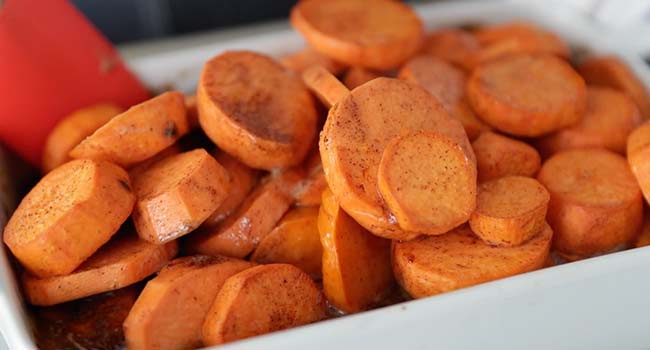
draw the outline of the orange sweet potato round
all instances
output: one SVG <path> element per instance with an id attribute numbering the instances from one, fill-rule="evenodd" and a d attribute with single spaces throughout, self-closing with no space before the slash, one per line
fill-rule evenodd
<path id="1" fill-rule="evenodd" d="M 460 29 L 448 28 L 443 28 L 428 34 L 423 45 L 422 52 L 444 60 L 469 72 L 474 66 L 475 57 L 481 46 L 479 42 L 472 33 Z"/>
<path id="2" fill-rule="evenodd" d="M 476 156 L 478 171 L 478 178 L 480 182 L 487 181 L 508 175 L 533 176 L 537 173 L 541 166 L 541 159 L 539 154 L 536 149 L 524 142 L 517 140 L 492 132 L 483 132 L 472 144 Z"/>
<path id="3" fill-rule="evenodd" d="M 518 54 L 504 57 L 478 66 L 473 72 L 467 84 L 467 94 L 472 107 L 481 119 L 496 129 L 513 135 L 531 137 L 543 135 L 578 123 L 586 108 L 586 89 L 584 81 L 571 67 L 568 63 L 552 55 L 540 55 Z"/>
<path id="4" fill-rule="evenodd" d="M 576 149 L 559 152 L 547 160 L 543 165 L 538 175 L 538 180 L 547 188 L 551 195 L 547 218 L 555 233 L 554 249 L 565 258 L 572 260 L 580 259 L 607 252 L 632 242 L 638 234 L 643 221 L 643 201 L 640 189 L 625 159 L 619 155 L 607 150 L 594 148 L 595 149 Z"/>
<path id="5" fill-rule="evenodd" d="M 545 265 L 549 252 L 553 232 L 547 223 L 544 229 L 524 244 L 514 247 L 498 247 L 485 244 L 475 235 L 466 224 L 444 235 L 427 237 L 405 242 L 394 242 L 392 248 L 393 269 L 398 282 L 413 298 L 421 298 L 483 283 L 539 269 Z"/>
<path id="6" fill-rule="evenodd" d="M 303 35 L 311 47 L 327 56 L 351 66 L 356 65 L 374 69 L 385 70 L 396 68 L 419 49 L 423 36 L 423 27 L 421 21 L 410 7 L 400 2 L 385 0 L 301 0 L 291 11 L 290 20 L 293 27 Z"/>
<path id="7" fill-rule="evenodd" d="M 209 138 L 225 151 L 252 168 L 267 169 L 296 165 L 304 159 L 316 134 L 317 115 L 313 99 L 299 78 L 290 73 L 281 65 L 269 57 L 248 51 L 230 51 L 215 57 L 206 63 L 202 72 L 197 92 L 199 119 L 202 128 Z"/>

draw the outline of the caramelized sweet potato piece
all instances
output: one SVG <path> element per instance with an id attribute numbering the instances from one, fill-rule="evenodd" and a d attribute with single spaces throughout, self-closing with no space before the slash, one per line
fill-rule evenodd
<path id="1" fill-rule="evenodd" d="M 181 350 L 201 347 L 201 328 L 208 312 L 218 292 L 229 277 L 255 265 L 248 262 L 236 259 L 198 255 L 184 257 L 173 260 L 154 278 L 149 281 L 136 301 L 124 322 L 124 332 L 128 348 L 142 350 Z"/>
<path id="2" fill-rule="evenodd" d="M 546 224 L 545 219 L 551 194 L 536 180 L 528 177 L 514 176 L 508 176 L 484 183 L 479 188 L 476 208 L 469 221 L 472 231 L 488 244 L 499 246 L 519 246 L 540 232 Z"/>
<path id="3" fill-rule="evenodd" d="M 394 281 L 390 264 L 390 241 L 373 235 L 358 224 L 342 210 L 331 191 L 327 188 L 323 193 L 323 202 L 320 208 L 318 220 L 318 227 L 323 250 L 322 262 L 323 288 L 328 300 L 333 306 L 345 312 L 350 313 L 358 312 L 376 305 L 384 297 L 391 291 Z"/>
<path id="4" fill-rule="evenodd" d="M 483 283 L 535 270 L 544 267 L 549 253 L 553 232 L 547 223 L 541 232 L 524 244 L 514 247 L 495 247 L 482 242 L 466 224 L 444 235 L 426 237 L 406 242 L 394 242 L 392 248 L 392 259 L 395 276 L 400 285 L 414 298 L 421 298 Z"/>
<path id="5" fill-rule="evenodd" d="M 164 159 L 153 165 L 134 179 L 134 188 L 138 198 L 133 215 L 133 221 L 140 237 L 145 240 L 154 243 L 161 244 L 177 238 L 190 232 L 195 229 L 219 207 L 226 197 L 228 192 L 228 175 L 222 166 L 203 149 L 197 149 Z"/>
<path id="6" fill-rule="evenodd" d="M 640 189 L 624 158 L 610 151 L 602 149 L 574 149 L 560 152 L 548 159 L 543 165 L 538 175 L 538 180 L 547 188 L 551 195 L 547 218 L 555 233 L 554 248 L 564 258 L 570 260 L 580 259 L 607 252 L 634 241 L 640 230 L 643 218 L 643 201 Z"/>
<path id="7" fill-rule="evenodd" d="M 125 112 L 113 118 L 70 151 L 69 155 L 73 158 L 86 158 L 110 161 L 121 166 L 128 167 L 153 156 L 173 144 L 179 138 L 189 131 L 183 93 L 173 91 L 164 93 L 147 101 L 132 107 Z"/>
<path id="8" fill-rule="evenodd" d="M 541 167 L 541 159 L 539 154 L 536 149 L 524 142 L 520 141 L 492 132 L 483 132 L 472 144 L 477 161 L 478 173 L 478 178 L 480 182 L 492 180 L 503 176 L 516 175 L 533 177 Z"/>
<path id="9" fill-rule="evenodd" d="M 257 262 L 262 264 L 277 263 L 286 263 L 291 264 L 299 268 L 313 277 L 319 277 L 321 273 L 322 250 L 317 223 L 318 219 L 318 207 L 306 207 L 293 209 L 286 214 L 278 224 L 267 236 L 262 239 L 250 258 L 251 261 Z"/>
<path id="10" fill-rule="evenodd" d="M 185 247 L 189 252 L 210 255 L 223 255 L 242 258 L 250 254 L 264 237 L 268 235 L 291 205 L 295 187 L 302 178 L 302 174 L 292 169 L 279 174 L 272 175 L 266 179 L 254 190 L 249 194 L 237 211 L 230 216 L 215 228 L 205 227 L 190 236 Z"/>
<path id="11" fill-rule="evenodd" d="M 586 108 L 586 89 L 584 81 L 567 62 L 552 55 L 537 55 L 519 54 L 504 57 L 478 66 L 473 72 L 467 84 L 468 98 L 474 110 L 481 119 L 496 129 L 513 135 L 531 137 L 540 136 L 578 123 Z"/>
<path id="12" fill-rule="evenodd" d="M 476 186 L 477 178 L 476 165 L 460 146 L 452 140 L 436 132 L 420 132 L 396 137 L 387 144 L 379 165 L 378 176 L 378 187 L 382 197 L 401 228 L 406 231 L 423 233 L 432 235 L 445 233 L 467 221 L 476 207 Z"/>
<path id="13" fill-rule="evenodd" d="M 325 55 L 350 66 L 356 65 L 372 69 L 385 70 L 395 68 L 405 61 L 419 49 L 423 36 L 423 26 L 415 12 L 404 3 L 387 0 L 302 0 L 292 9 L 290 19 L 292 26 L 303 35 L 311 47 Z"/>
<path id="14" fill-rule="evenodd" d="M 92 134 L 99 128 L 105 124 L 112 118 L 122 112 L 122 109 L 112 104 L 98 104 L 78 110 L 61 120 L 49 134 L 43 150 L 42 171 L 46 173 L 59 166 L 71 160 L 68 154 L 71 150 L 87 137 Z"/>
<path id="15" fill-rule="evenodd" d="M 562 150 L 576 148 L 602 147 L 621 154 L 625 153 L 628 135 L 641 123 L 641 117 L 639 111 L 633 100 L 623 93 L 613 89 L 604 87 L 587 86 L 587 110 L 579 123 L 546 136 L 537 141 L 536 145 L 543 157 L 547 157 Z"/>
<path id="16" fill-rule="evenodd" d="M 276 168 L 296 165 L 304 159 L 316 134 L 317 113 L 312 97 L 299 78 L 290 73 L 281 65 L 270 57 L 248 51 L 230 51 L 215 57 L 206 63 L 203 69 L 198 87 L 197 94 L 200 124 L 206 135 L 222 149 L 250 167 L 269 170 Z"/>
<path id="17" fill-rule="evenodd" d="M 177 242 L 170 242 L 164 245 L 157 245 L 140 240 L 134 232 L 128 232 L 128 234 L 118 234 L 69 275 L 41 278 L 35 277 L 27 273 L 23 274 L 22 281 L 26 298 L 32 305 L 53 305 L 125 287 L 140 281 L 161 269 L 178 251 Z"/>
<path id="18" fill-rule="evenodd" d="M 76 269 L 114 234 L 131 213 L 135 200 L 128 175 L 123 169 L 109 162 L 89 160 L 75 160 L 62 165 L 49 173 L 25 196 L 5 227 L 3 237 L 4 241 L 15 256 L 30 273 L 38 277 L 47 277 L 68 274 Z"/>
<path id="19" fill-rule="evenodd" d="M 475 65 L 474 61 L 475 57 L 481 46 L 476 37 L 471 33 L 460 29 L 450 28 L 443 28 L 428 34 L 423 45 L 422 52 L 444 60 L 461 68 L 467 71 L 471 71 Z"/>
<path id="20" fill-rule="evenodd" d="M 208 346 L 215 345 L 311 323 L 322 320 L 326 317 L 325 299 L 308 275 L 292 265 L 286 264 L 271 264 L 254 267 L 243 271 L 227 279 L 210 309 L 203 325 L 203 343 Z"/>

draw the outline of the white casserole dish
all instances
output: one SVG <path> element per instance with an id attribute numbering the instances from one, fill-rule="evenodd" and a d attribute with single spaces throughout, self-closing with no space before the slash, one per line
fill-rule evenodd
<path id="1" fill-rule="evenodd" d="M 437 296 L 405 303 L 226 345 L 222 348 L 255 350 L 320 349 L 459 349 L 650 349 L 650 248 L 640 248 L 550 268 Z M 568 10 L 560 0 L 540 2 L 508 1 L 460 1 L 419 5 L 418 10 L 428 28 L 473 23 L 500 22 L 515 19 L 529 20 L 558 33 L 575 47 L 598 53 L 614 53 L 623 58 L 646 84 L 650 84 L 650 70 L 639 56 L 626 48 L 625 43 L 608 40 L 607 32 L 595 26 L 581 14 Z M 154 90 L 174 88 L 189 92 L 193 90 L 204 62 L 225 49 L 248 49 L 278 55 L 300 49 L 304 45 L 298 34 L 283 23 L 238 32 L 224 40 L 206 39 L 204 43 L 183 49 L 142 55 L 142 48 L 124 48 L 123 53 L 135 73 Z M 15 280 L 3 245 L 0 251 L 0 330 L 10 349 L 36 349 Z M 5 224 L 0 212 L 0 228 Z M 630 40 L 650 40 L 640 37 Z"/>

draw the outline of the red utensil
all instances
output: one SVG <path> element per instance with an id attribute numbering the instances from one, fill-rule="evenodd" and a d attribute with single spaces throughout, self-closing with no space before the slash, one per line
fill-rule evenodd
<path id="1" fill-rule="evenodd" d="M 46 136 L 59 119 L 79 108 L 101 102 L 113 102 L 125 108 L 149 98 L 149 93 L 127 69 L 112 46 L 74 7 L 64 0 L 0 0 L 0 142 L 5 144 L 34 165 L 40 164 L 41 153 Z"/>

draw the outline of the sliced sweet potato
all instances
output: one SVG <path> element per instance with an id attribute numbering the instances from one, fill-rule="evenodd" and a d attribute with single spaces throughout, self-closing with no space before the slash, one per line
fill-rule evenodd
<path id="1" fill-rule="evenodd" d="M 551 195 L 547 218 L 555 233 L 554 248 L 561 256 L 569 260 L 575 260 L 607 252 L 632 242 L 638 234 L 643 221 L 643 201 L 640 189 L 624 158 L 610 151 L 595 149 L 576 149 L 559 152 L 547 160 L 543 165 L 538 175 L 538 180 L 547 188 Z"/>
<path id="2" fill-rule="evenodd" d="M 220 206 L 228 194 L 228 175 L 223 167 L 203 149 L 197 149 L 163 159 L 133 179 L 135 192 L 138 198 L 133 214 L 133 221 L 139 236 L 146 241 L 159 244 L 173 240 L 194 230 Z"/>
<path id="3" fill-rule="evenodd" d="M 67 275 L 42 278 L 35 277 L 28 273 L 24 273 L 22 277 L 23 288 L 27 301 L 34 305 L 53 305 L 125 287 L 142 280 L 158 271 L 172 258 L 178 253 L 178 246 L 176 242 L 170 242 L 164 245 L 156 245 L 140 240 L 134 232 L 125 232 L 117 235 L 71 273 Z"/>
<path id="4" fill-rule="evenodd" d="M 321 274 L 322 248 L 319 236 L 318 225 L 318 207 L 306 207 L 293 209 L 287 213 L 277 225 L 267 236 L 262 239 L 250 258 L 251 261 L 257 262 L 262 264 L 277 263 L 286 263 L 291 264 L 299 268 L 313 277 L 319 277 Z"/>
<path id="5" fill-rule="evenodd" d="M 536 180 L 532 178 L 519 176 L 507 176 L 484 183 L 479 188 L 476 209 L 469 220 L 469 224 L 473 232 L 477 234 L 482 240 L 491 245 L 502 246 L 519 246 L 539 233 L 546 224 L 545 220 L 550 196 L 547 190 Z"/>
<path id="6" fill-rule="evenodd" d="M 254 267 L 243 271 L 227 279 L 217 296 L 204 322 L 202 332 L 204 345 L 211 346 L 307 324 L 322 320 L 326 317 L 325 299 L 310 277 L 299 269 L 289 264 L 271 264 Z"/>
<path id="7" fill-rule="evenodd" d="M 408 6 L 399 2 L 383 0 L 302 0 L 291 11 L 290 20 L 293 27 L 304 36 L 307 42 L 316 50 L 329 57 L 348 65 L 383 70 L 395 68 L 405 61 L 419 49 L 423 36 L 423 26 L 416 13 Z"/>
<path id="8" fill-rule="evenodd" d="M 203 225 L 213 227 L 223 221 L 239 207 L 258 182 L 259 172 L 248 167 L 236 159 L 225 152 L 218 151 L 214 158 L 221 164 L 228 174 L 229 183 L 228 188 L 229 188 L 227 196 L 218 209 L 211 214 L 205 221 Z"/>
<path id="9" fill-rule="evenodd" d="M 269 234 L 291 205 L 295 187 L 302 179 L 302 173 L 293 170 L 289 170 L 282 173 L 271 175 L 266 179 L 254 190 L 250 193 L 238 209 L 224 221 L 215 228 L 205 227 L 190 236 L 185 247 L 188 252 L 210 255 L 223 255 L 242 258 L 251 253 L 263 238 Z"/>
<path id="10" fill-rule="evenodd" d="M 402 230 L 387 209 L 377 189 L 377 175 L 382 155 L 388 143 L 397 136 L 414 132 L 437 132 L 458 143 L 471 161 L 476 161 L 462 124 L 450 117 L 441 104 L 420 86 L 403 80 L 386 78 L 377 78 L 355 89 L 331 109 L 321 135 L 320 150 L 327 183 L 347 213 L 368 230 L 383 237 L 395 239 L 410 239 L 419 234 Z"/>
<path id="11" fill-rule="evenodd" d="M 147 159 L 135 165 L 128 169 L 129 174 L 130 178 L 134 179 L 147 170 L 154 164 L 159 162 L 164 159 L 172 156 L 177 155 L 182 152 L 182 148 L 178 143 L 174 143 L 174 144 L 150 158 Z"/>
<path id="12" fill-rule="evenodd" d="M 312 66 L 304 71 L 302 75 L 303 80 L 306 84 L 316 95 L 323 104 L 328 108 L 329 108 L 349 94 L 349 90 L 334 76 L 321 66 Z"/>
<path id="13" fill-rule="evenodd" d="M 631 169 L 642 191 L 647 202 L 650 203 L 650 122 L 643 123 L 643 125 L 636 129 L 629 135 L 627 143 L 627 158 Z"/>
<path id="14" fill-rule="evenodd" d="M 99 128 L 105 124 L 112 118 L 122 112 L 122 109 L 112 104 L 98 104 L 78 110 L 61 120 L 49 134 L 43 150 L 42 171 L 46 173 L 66 162 L 71 160 L 68 154 L 71 150 L 87 137 L 92 134 Z"/>
<path id="15" fill-rule="evenodd" d="M 632 99 L 623 93 L 610 88 L 593 86 L 587 86 L 587 109 L 582 119 L 578 124 L 561 130 L 537 140 L 536 145 L 543 157 L 547 157 L 562 150 L 576 148 L 602 147 L 621 154 L 625 154 L 628 135 L 640 124 L 641 118 L 638 108 Z"/>
<path id="16" fill-rule="evenodd" d="M 398 78 L 404 79 L 420 85 L 430 93 L 450 112 L 453 108 L 463 97 L 465 93 L 466 78 L 464 72 L 441 59 L 428 55 L 420 55 L 408 60 L 398 73 Z"/>
<path id="17" fill-rule="evenodd" d="M 206 63 L 201 74 L 197 94 L 200 124 L 207 136 L 223 150 L 252 168 L 267 169 L 297 165 L 304 159 L 316 134 L 317 113 L 313 99 L 299 77 L 293 75 L 272 58 L 256 53 L 244 51 L 230 51 L 217 56 Z"/>
<path id="18" fill-rule="evenodd" d="M 478 175 L 479 182 L 487 181 L 505 176 L 514 175 L 527 176 L 532 177 L 537 173 L 541 166 L 541 159 L 539 154 L 536 149 L 524 142 L 520 141 L 492 132 L 483 132 L 472 144 L 477 159 Z"/>
<path id="19" fill-rule="evenodd" d="M 578 123 L 586 108 L 586 89 L 584 81 L 566 61 L 551 55 L 538 55 L 518 54 L 504 57 L 478 66 L 473 72 L 467 84 L 467 95 L 472 107 L 482 120 L 498 130 L 515 135 L 531 137 L 540 136 Z"/>
<path id="20" fill-rule="evenodd" d="M 456 142 L 436 132 L 418 132 L 396 137 L 387 144 L 380 162 L 378 172 L 378 188 L 386 204 L 402 229 L 406 231 L 423 233 L 432 235 L 445 233 L 467 221 L 476 207 L 477 183 L 476 164 Z"/>
<path id="21" fill-rule="evenodd" d="M 299 74 L 308 68 L 314 65 L 318 65 L 323 67 L 328 70 L 331 74 L 336 75 L 340 74 L 345 69 L 344 65 L 321 54 L 309 47 L 302 50 L 283 56 L 280 60 L 283 66 Z"/>
<path id="22" fill-rule="evenodd" d="M 394 282 L 390 264 L 390 241 L 373 235 L 358 224 L 342 210 L 330 189 L 326 189 L 323 193 L 323 202 L 320 208 L 318 220 L 318 228 L 323 249 L 322 262 L 322 272 L 324 292 L 330 304 L 342 311 L 349 313 L 359 312 L 374 306 L 390 293 Z"/>
<path id="23" fill-rule="evenodd" d="M 568 45 L 558 36 L 550 32 L 529 23 L 521 22 L 512 22 L 510 23 L 500 24 L 482 27 L 473 33 L 480 43 L 481 47 L 474 57 L 474 62 L 483 62 L 496 59 L 504 56 L 523 53 L 538 54 L 552 54 L 565 59 L 569 58 L 570 52 Z"/>
<path id="24" fill-rule="evenodd" d="M 460 29 L 450 28 L 443 28 L 428 34 L 423 45 L 422 52 L 444 60 L 469 72 L 475 65 L 475 56 L 481 47 L 480 43 L 472 33 Z"/>
<path id="25" fill-rule="evenodd" d="M 613 56 L 595 56 L 585 59 L 578 67 L 579 73 L 583 76 L 587 83 L 597 85 L 605 86 L 620 90 L 628 94 L 635 102 L 639 108 L 643 117 L 646 119 L 650 118 L 650 94 L 645 86 L 624 61 L 617 57 Z"/>
<path id="26" fill-rule="evenodd" d="M 491 130 L 491 127 L 478 118 L 476 114 L 472 109 L 466 99 L 463 99 L 454 106 L 450 112 L 450 116 L 458 120 L 463 126 L 469 140 L 474 141 L 479 137 L 481 133 Z"/>
<path id="27" fill-rule="evenodd" d="M 135 200 L 128 175 L 123 169 L 109 162 L 89 160 L 75 160 L 62 165 L 49 173 L 25 196 L 5 227 L 3 237 L 4 241 L 15 256 L 30 273 L 38 277 L 47 277 L 68 274 L 76 269 L 114 234 L 131 213 Z"/>
<path id="28" fill-rule="evenodd" d="M 70 151 L 69 155 L 73 158 L 86 158 L 110 161 L 121 166 L 128 167 L 151 157 L 173 144 L 180 137 L 189 131 L 184 102 L 184 95 L 179 92 L 173 91 L 164 93 L 154 98 L 132 107 L 125 112 L 113 118 Z"/>
<path id="29" fill-rule="evenodd" d="M 499 247 L 488 245 L 480 240 L 466 224 L 444 235 L 427 237 L 405 242 L 394 242 L 392 246 L 392 255 L 393 269 L 398 282 L 413 298 L 421 298 L 483 283 L 531 271 L 544 267 L 549 253 L 553 232 L 549 225 L 545 224 L 544 229 L 534 237 L 522 245 L 514 247 Z"/>
<path id="30" fill-rule="evenodd" d="M 201 347 L 202 343 L 201 328 L 208 312 L 218 292 L 229 277 L 255 265 L 249 262 L 230 258 L 198 255 L 179 258 L 169 263 L 156 277 L 149 281 L 131 309 L 123 325 L 126 342 L 129 349 L 149 350 L 154 349 L 182 350 Z"/>
<path id="31" fill-rule="evenodd" d="M 349 68 L 344 77 L 343 82 L 346 87 L 351 90 L 369 81 L 382 76 L 382 74 L 376 72 L 359 66 L 355 66 L 350 68 Z"/>

